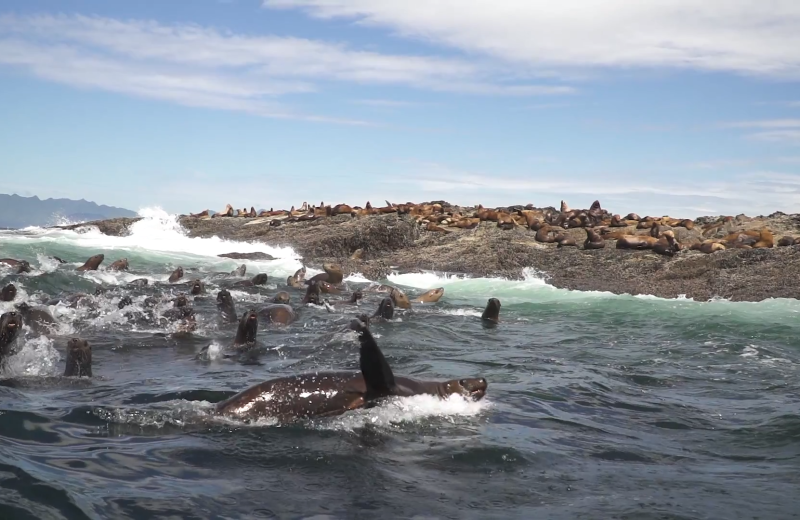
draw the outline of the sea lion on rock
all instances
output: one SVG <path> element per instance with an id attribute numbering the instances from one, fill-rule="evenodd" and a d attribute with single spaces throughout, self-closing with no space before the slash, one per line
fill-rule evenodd
<path id="1" fill-rule="evenodd" d="M 250 287 L 262 285 L 266 284 L 268 280 L 268 275 L 265 273 L 261 273 L 256 275 L 249 280 L 235 282 L 233 285 L 235 287 Z"/>
<path id="2" fill-rule="evenodd" d="M 127 257 L 122 259 L 119 259 L 112 263 L 108 268 L 108 270 L 127 271 L 129 268 Z"/>
<path id="3" fill-rule="evenodd" d="M 15 312 L 7 312 L 0 315 L 0 365 L 4 362 L 6 357 L 10 354 L 10 346 L 16 338 L 23 325 L 23 320 L 21 315 Z"/>
<path id="4" fill-rule="evenodd" d="M 87 341 L 79 338 L 74 338 L 69 340 L 66 351 L 66 365 L 64 375 L 66 377 L 92 377 L 92 351 L 91 347 Z"/>
<path id="5" fill-rule="evenodd" d="M 387 320 L 392 319 L 394 314 L 394 304 L 392 298 L 386 297 L 381 300 L 380 304 L 373 317 L 380 317 Z"/>
<path id="6" fill-rule="evenodd" d="M 361 260 L 363 256 L 363 249 L 359 248 L 353 252 L 350 258 L 352 260 Z"/>
<path id="7" fill-rule="evenodd" d="M 795 240 L 794 237 L 786 236 L 784 236 L 778 241 L 777 246 L 780 247 L 784 247 L 791 246 L 795 244 Z"/>
<path id="8" fill-rule="evenodd" d="M 290 305 L 283 304 L 271 304 L 264 307 L 258 311 L 258 314 L 270 324 L 275 324 L 288 325 L 296 320 L 296 314 Z"/>
<path id="9" fill-rule="evenodd" d="M 591 229 L 586 228 L 587 237 L 584 243 L 584 249 L 594 250 L 595 249 L 603 249 L 605 246 L 605 241 L 598 233 Z"/>
<path id="10" fill-rule="evenodd" d="M 234 303 L 231 295 L 228 290 L 222 289 L 217 293 L 217 307 L 223 318 L 227 321 L 233 322 L 237 320 L 237 316 Z"/>
<path id="11" fill-rule="evenodd" d="M 499 322 L 499 314 L 501 306 L 499 299 L 495 298 L 489 298 L 486 306 L 481 316 L 481 318 L 484 322 L 497 323 Z"/>
<path id="12" fill-rule="evenodd" d="M 652 248 L 655 253 L 667 256 L 672 256 L 681 250 L 681 245 L 675 240 L 674 231 L 668 230 L 663 233 L 661 238 L 654 244 Z"/>
<path id="13" fill-rule="evenodd" d="M 104 260 L 104 254 L 98 254 L 91 257 L 81 266 L 76 269 L 78 271 L 88 271 L 97 270 L 99 266 Z"/>
<path id="14" fill-rule="evenodd" d="M 413 302 L 420 303 L 433 303 L 438 302 L 444 293 L 444 287 L 439 287 L 428 291 L 417 297 Z"/>
<path id="15" fill-rule="evenodd" d="M 353 319 L 349 327 L 358 333 L 360 345 L 360 372 L 317 372 L 273 379 L 253 386 L 217 404 L 215 409 L 218 414 L 245 419 L 256 419 L 262 417 L 272 417 L 284 422 L 303 418 L 335 416 L 353 410 L 377 404 L 383 399 L 393 396 L 432 395 L 445 400 L 455 393 L 476 401 L 484 397 L 488 384 L 484 378 L 454 380 L 442 382 L 420 381 L 405 377 L 395 376 L 365 323 L 358 319 Z"/>
<path id="16" fill-rule="evenodd" d="M 239 267 L 230 273 L 233 276 L 241 277 L 245 276 L 246 272 L 246 265 L 242 263 Z"/>
<path id="17" fill-rule="evenodd" d="M 183 267 L 179 266 L 171 273 L 171 274 L 168 279 L 169 284 L 170 283 L 174 283 L 181 279 L 184 275 Z"/>
<path id="18" fill-rule="evenodd" d="M 649 236 L 627 235 L 619 238 L 616 243 L 616 249 L 634 249 L 638 250 L 645 249 L 651 249 L 658 240 Z"/>
<path id="19" fill-rule="evenodd" d="M 13 301 L 16 297 L 17 293 L 17 287 L 13 284 L 7 284 L 0 292 L 0 301 L 9 302 Z"/>
<path id="20" fill-rule="evenodd" d="M 8 258 L 0 259 L 0 263 L 3 263 L 16 268 L 16 273 L 18 274 L 27 273 L 31 272 L 31 267 L 28 261 L 22 260 L 17 260 Z"/>
<path id="21" fill-rule="evenodd" d="M 284 291 L 281 291 L 273 297 L 272 301 L 273 303 L 282 304 L 288 304 L 290 300 L 290 296 L 288 292 Z"/>
<path id="22" fill-rule="evenodd" d="M 555 239 L 558 248 L 566 247 L 570 246 L 574 247 L 578 247 L 576 240 L 572 237 L 561 234 L 558 234 Z"/>

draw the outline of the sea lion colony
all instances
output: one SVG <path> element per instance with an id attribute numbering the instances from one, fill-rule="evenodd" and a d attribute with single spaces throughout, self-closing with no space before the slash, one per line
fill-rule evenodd
<path id="1" fill-rule="evenodd" d="M 286 288 L 256 304 L 247 303 L 249 308 L 240 315 L 229 288 L 245 288 L 258 293 L 258 286 L 267 283 L 268 275 L 261 273 L 248 280 L 234 280 L 231 276 L 244 276 L 244 270 L 237 269 L 232 275 L 225 273 L 211 274 L 222 288 L 216 294 L 217 317 L 224 323 L 238 323 L 236 334 L 221 350 L 221 357 L 246 362 L 258 356 L 257 337 L 259 327 L 285 327 L 303 319 L 303 307 L 310 305 L 322 306 L 330 313 L 357 314 L 348 327 L 358 335 L 360 345 L 359 372 L 316 372 L 269 380 L 249 388 L 217 404 L 215 413 L 247 419 L 266 417 L 287 421 L 303 418 L 329 416 L 376 404 L 387 397 L 426 394 L 444 399 L 454 394 L 478 401 L 486 394 L 487 382 L 482 377 L 444 381 L 422 381 L 393 374 L 370 330 L 371 325 L 394 318 L 396 308 L 408 310 L 414 305 L 428 305 L 439 301 L 445 290 L 440 287 L 423 293 L 412 299 L 397 287 L 378 284 L 349 292 L 341 267 L 335 264 L 323 264 L 324 272 L 307 279 L 305 266 L 288 279 Z M 163 288 L 159 296 L 146 297 L 142 308 L 153 310 L 160 304 L 170 306 L 153 317 L 156 322 L 169 324 L 173 334 L 193 334 L 198 323 L 193 304 L 194 298 L 205 298 L 205 284 L 199 279 L 183 280 L 184 270 L 179 267 L 165 280 L 151 283 L 145 278 L 136 279 L 124 286 L 98 287 L 93 294 L 75 293 L 44 301 L 29 300 L 16 302 L 19 293 L 12 283 L 3 288 L 4 300 L 14 302 L 14 310 L 0 315 L 0 369 L 15 352 L 13 346 L 26 326 L 35 334 L 57 337 L 59 324 L 44 305 L 100 306 L 104 301 L 122 310 L 133 306 L 132 291 L 146 286 Z M 92 349 L 85 339 L 74 337 L 66 341 L 66 361 L 63 377 L 92 377 Z M 500 301 L 490 297 L 480 319 L 484 326 L 493 327 L 499 323 Z M 99 270 L 104 258 L 102 253 L 91 257 L 75 271 Z M 127 259 L 120 259 L 104 269 L 110 271 L 129 268 Z M 376 309 L 372 315 L 358 311 L 365 304 Z M 200 360 L 208 360 L 207 346 L 196 357 Z M 342 295 L 334 301 L 322 297 L 333 294 Z"/>
<path id="2" fill-rule="evenodd" d="M 589 209 L 571 209 L 564 200 L 559 208 L 537 208 L 532 205 L 488 209 L 480 205 L 470 210 L 456 208 L 443 201 L 418 204 L 413 203 L 397 204 L 386 201 L 386 206 L 376 208 L 368 201 L 364 207 L 342 204 L 313 206 L 304 202 L 300 209 L 257 211 L 253 208 L 236 211 L 229 203 L 223 211 L 212 215 L 209 209 L 189 216 L 193 218 L 261 218 L 271 226 L 348 214 L 355 218 L 393 213 L 410 216 L 427 232 L 449 233 L 461 229 L 467 230 L 491 223 L 504 230 L 525 229 L 535 232 L 535 241 L 545 244 L 556 244 L 557 248 L 581 246 L 574 238 L 562 232 L 567 229 L 582 228 L 587 232 L 582 248 L 589 250 L 606 248 L 606 241 L 612 241 L 617 249 L 648 250 L 668 257 L 685 250 L 699 251 L 708 254 L 731 248 L 767 248 L 800 245 L 800 237 L 785 236 L 776 243 L 772 231 L 766 228 L 736 232 L 729 228 L 735 217 L 723 216 L 711 221 L 645 216 L 630 213 L 623 217 L 603 209 L 599 201 L 595 201 Z M 701 224 L 701 239 L 693 239 L 684 243 L 679 242 L 675 234 L 676 228 L 693 229 Z M 362 258 L 363 250 L 353 252 L 352 260 Z M 721 237 L 717 235 L 726 229 L 731 231 Z"/>

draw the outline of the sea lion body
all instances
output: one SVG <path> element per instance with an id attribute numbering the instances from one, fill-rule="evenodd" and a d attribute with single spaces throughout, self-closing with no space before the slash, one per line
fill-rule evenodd
<path id="1" fill-rule="evenodd" d="M 255 345 L 258 326 L 258 315 L 255 310 L 251 309 L 244 312 L 239 322 L 236 335 L 232 346 L 237 347 Z"/>
<path id="2" fill-rule="evenodd" d="M 237 320 L 237 315 L 232 297 L 229 291 L 222 289 L 217 293 L 217 307 L 223 318 L 227 321 L 233 322 Z"/>
<path id="3" fill-rule="evenodd" d="M 305 296 L 302 301 L 303 305 L 304 304 L 312 303 L 310 304 L 320 305 L 320 288 L 318 283 L 315 281 L 308 285 Z"/>
<path id="4" fill-rule="evenodd" d="M 374 317 L 380 317 L 387 320 L 392 319 L 394 314 L 394 304 L 392 298 L 388 297 L 384 297 L 381 301 L 378 308 L 373 316 Z"/>
<path id="5" fill-rule="evenodd" d="M 67 343 L 66 358 L 66 365 L 64 375 L 66 377 L 82 377 L 80 376 L 92 377 L 92 352 L 91 347 L 87 341 L 79 338 L 73 338 Z"/>
<path id="6" fill-rule="evenodd" d="M 327 282 L 333 285 L 337 285 L 342 283 L 344 275 L 341 266 L 331 263 L 324 263 L 322 267 L 325 272 L 328 276 Z"/>
<path id="7" fill-rule="evenodd" d="M 440 300 L 444 293 L 444 287 L 440 287 L 429 290 L 418 297 L 414 301 L 418 303 L 434 303 Z"/>
<path id="8" fill-rule="evenodd" d="M 404 292 L 394 286 L 390 292 L 390 296 L 394 302 L 395 306 L 404 309 L 410 309 L 411 305 L 410 301 L 408 297 Z"/>
<path id="9" fill-rule="evenodd" d="M 230 273 L 233 276 L 243 277 L 246 273 L 246 265 L 242 263 L 239 267 Z"/>
<path id="10" fill-rule="evenodd" d="M 235 287 L 252 287 L 266 284 L 268 280 L 268 275 L 264 273 L 261 273 L 256 275 L 249 280 L 235 282 L 233 285 Z"/>
<path id="11" fill-rule="evenodd" d="M 191 289 L 190 293 L 196 296 L 205 293 L 205 286 L 200 279 L 196 279 L 192 281 Z"/>
<path id="12" fill-rule="evenodd" d="M 127 257 L 122 259 L 119 259 L 112 263 L 108 268 L 108 270 L 127 271 L 129 268 Z"/>
<path id="13" fill-rule="evenodd" d="M 272 302 L 272 303 L 281 304 L 288 304 L 290 300 L 290 296 L 288 292 L 284 291 L 281 291 L 273 297 Z"/>
<path id="14" fill-rule="evenodd" d="M 10 354 L 10 347 L 16 338 L 23 325 L 23 317 L 18 313 L 13 311 L 4 313 L 0 317 L 0 365 L 4 362 L 5 358 Z"/>
<path id="15" fill-rule="evenodd" d="M 86 271 L 97 270 L 99 266 L 104 260 L 104 254 L 98 254 L 91 257 L 81 266 L 76 269 L 78 271 Z"/>
<path id="16" fill-rule="evenodd" d="M 22 260 L 17 260 L 8 258 L 0 259 L 0 263 L 3 263 L 17 269 L 17 274 L 27 273 L 31 272 L 31 267 L 28 261 Z"/>
<path id="17" fill-rule="evenodd" d="M 587 237 L 584 243 L 584 249 L 594 250 L 595 249 L 603 249 L 605 246 L 605 240 L 597 233 L 593 229 L 586 228 Z"/>
<path id="18" fill-rule="evenodd" d="M 258 314 L 265 319 L 267 323 L 275 324 L 288 325 L 295 321 L 297 317 L 295 312 L 291 306 L 284 304 L 271 304 L 264 307 L 258 311 Z"/>
<path id="19" fill-rule="evenodd" d="M 182 267 L 178 266 L 171 274 L 168 279 L 169 284 L 170 283 L 174 283 L 181 279 L 184 275 L 184 271 Z"/>
<path id="20" fill-rule="evenodd" d="M 23 302 L 15 305 L 15 307 L 19 314 L 33 331 L 38 334 L 49 333 L 58 326 L 57 322 L 51 314 L 47 310 L 30 306 L 27 302 Z"/>

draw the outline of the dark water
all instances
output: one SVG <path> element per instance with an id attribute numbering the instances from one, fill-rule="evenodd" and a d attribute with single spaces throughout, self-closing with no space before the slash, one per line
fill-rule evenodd
<path id="1" fill-rule="evenodd" d="M 344 307 L 333 313 L 314 307 L 300 308 L 298 322 L 285 329 L 259 328 L 260 364 L 194 359 L 201 348 L 213 343 L 212 352 L 232 339 L 236 325 L 221 325 L 213 302 L 222 279 L 212 273 L 230 271 L 237 263 L 213 258 L 211 243 L 176 239 L 174 251 L 151 251 L 143 231 L 126 241 L 67 233 L 40 236 L 0 235 L 0 257 L 27 258 L 37 270 L 19 277 L 0 267 L 1 286 L 13 280 L 27 300 L 69 291 L 93 291 L 97 285 L 113 289 L 80 308 L 50 307 L 61 324 L 59 333 L 44 337 L 26 328 L 0 387 L 0 519 L 84 518 L 254 518 L 653 519 L 784 519 L 800 517 L 800 417 L 797 370 L 800 359 L 800 303 L 788 299 L 755 304 L 656 299 L 558 291 L 533 278 L 524 282 L 443 279 L 430 275 L 405 275 L 389 280 L 414 295 L 437 285 L 447 289 L 441 302 L 399 313 L 399 318 L 372 328 L 395 373 L 429 380 L 484 376 L 490 382 L 486 398 L 478 403 L 422 397 L 397 400 L 375 409 L 297 425 L 249 424 L 213 417 L 212 404 L 254 383 L 278 376 L 322 369 L 357 369 L 357 340 L 345 327 L 356 310 Z M 143 274 L 162 281 L 178 263 L 207 281 L 208 295 L 193 302 L 201 321 L 195 335 L 172 336 L 173 326 L 117 310 L 118 285 Z M 238 313 L 287 288 L 279 282 L 299 264 L 286 258 L 272 263 L 247 263 L 249 274 L 266 271 L 272 279 L 268 287 L 235 291 Z M 94 378 L 78 380 L 53 377 L 63 371 L 66 340 L 80 335 L 93 345 Z M 96 252 L 106 252 L 106 264 L 123 255 L 131 260 L 131 274 L 74 273 L 74 267 Z M 485 329 L 478 318 L 489 296 L 501 299 L 503 324 Z M 136 312 L 145 296 L 186 290 L 157 283 L 133 293 Z M 368 292 L 361 309 L 373 310 L 382 295 Z M 71 263 L 56 267 L 42 255 L 57 254 Z M 290 289 L 296 307 L 303 293 Z M 347 281 L 350 289 L 370 284 Z"/>

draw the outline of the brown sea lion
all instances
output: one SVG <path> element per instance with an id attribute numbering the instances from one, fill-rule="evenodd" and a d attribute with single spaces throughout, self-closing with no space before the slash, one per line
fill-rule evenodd
<path id="1" fill-rule="evenodd" d="M 97 270 L 99 266 L 104 260 L 104 254 L 98 254 L 91 257 L 81 266 L 76 269 L 78 271 L 88 271 Z"/>
<path id="2" fill-rule="evenodd" d="M 291 306 L 284 304 L 271 304 L 262 308 L 258 311 L 259 315 L 264 318 L 267 324 L 273 324 L 288 325 L 295 321 L 297 317 L 295 312 Z"/>
<path id="3" fill-rule="evenodd" d="M 223 289 L 218 292 L 216 300 L 217 300 L 217 308 L 225 321 L 234 322 L 237 320 L 237 315 L 234 302 L 229 291 L 225 289 Z"/>
<path id="4" fill-rule="evenodd" d="M 413 302 L 422 303 L 433 303 L 438 302 L 444 293 L 444 287 L 439 287 L 428 291 L 417 297 Z"/>
<path id="5" fill-rule="evenodd" d="M 281 291 L 273 297 L 272 301 L 273 303 L 282 304 L 288 304 L 290 300 L 290 296 L 288 292 L 284 291 Z"/>
<path id="6" fill-rule="evenodd" d="M 721 251 L 726 249 L 726 246 L 724 244 L 712 241 L 705 241 L 701 243 L 693 244 L 690 249 L 700 251 L 706 254 L 710 254 L 717 251 Z"/>
<path id="7" fill-rule="evenodd" d="M 478 227 L 481 221 L 481 218 L 474 218 L 464 217 L 466 218 L 461 218 L 451 223 L 451 227 L 456 227 L 462 229 L 474 229 Z"/>
<path id="8" fill-rule="evenodd" d="M 481 319 L 486 322 L 497 323 L 499 322 L 499 314 L 501 306 L 500 301 L 496 298 L 489 298 L 486 306 L 481 316 Z"/>
<path id="9" fill-rule="evenodd" d="M 675 240 L 674 231 L 668 230 L 663 233 L 661 238 L 651 247 L 655 253 L 667 256 L 672 256 L 681 250 L 681 245 Z"/>
<path id="10" fill-rule="evenodd" d="M 645 249 L 651 249 L 658 240 L 649 236 L 627 235 L 617 239 L 616 246 L 617 249 L 634 249 L 638 250 Z"/>
<path id="11" fill-rule="evenodd" d="M 309 304 L 320 305 L 320 288 L 318 282 L 312 281 L 308 286 L 304 297 L 302 301 L 303 304 Z"/>
<path id="12" fill-rule="evenodd" d="M 184 275 L 184 271 L 182 267 L 178 266 L 171 274 L 168 279 L 169 284 L 170 283 L 174 283 L 181 279 Z"/>
<path id="13" fill-rule="evenodd" d="M 31 267 L 28 261 L 22 260 L 17 260 L 8 258 L 0 259 L 0 263 L 3 263 L 15 268 L 17 274 L 27 273 L 31 272 Z"/>
<path id="14" fill-rule="evenodd" d="M 193 218 L 209 217 L 209 213 L 210 213 L 208 209 L 207 209 L 198 213 L 190 214 L 189 216 Z"/>
<path id="15" fill-rule="evenodd" d="M 22 302 L 14 305 L 19 314 L 33 331 L 38 334 L 50 334 L 59 325 L 52 315 L 45 309 L 30 306 L 27 302 Z"/>
<path id="16" fill-rule="evenodd" d="M 353 252 L 353 253 L 350 258 L 352 260 L 361 260 L 363 256 L 363 249 L 360 248 Z"/>
<path id="17" fill-rule="evenodd" d="M 319 280 L 317 282 L 319 286 L 322 293 L 329 294 L 340 294 L 341 290 L 337 287 L 330 283 L 326 281 Z"/>
<path id="18" fill-rule="evenodd" d="M 779 240 L 777 244 L 778 247 L 784 247 L 791 246 L 795 244 L 795 237 L 785 236 L 780 239 Z"/>
<path id="19" fill-rule="evenodd" d="M 303 418 L 334 416 L 353 410 L 379 404 L 383 399 L 394 396 L 432 395 L 445 400 L 455 393 L 477 401 L 484 397 L 488 384 L 484 378 L 454 380 L 442 382 L 420 381 L 405 377 L 395 376 L 365 322 L 356 318 L 351 321 L 350 327 L 358 333 L 360 346 L 359 364 L 361 372 L 317 372 L 273 379 L 251 387 L 217 404 L 215 413 L 240 418 L 255 419 L 261 417 L 269 417 L 284 421 L 291 421 Z"/>
<path id="20" fill-rule="evenodd" d="M 774 247 L 774 237 L 772 233 L 769 229 L 764 228 L 760 232 L 758 241 L 753 245 L 753 248 L 770 248 Z"/>
<path id="21" fill-rule="evenodd" d="M 268 282 L 268 275 L 265 273 L 259 273 L 251 278 L 250 280 L 238 281 L 233 284 L 234 287 L 251 287 L 255 286 L 264 285 Z"/>
<path id="22" fill-rule="evenodd" d="M 10 353 L 10 346 L 16 338 L 23 325 L 23 320 L 21 315 L 13 311 L 4 313 L 0 317 L 0 365 L 2 365 L 7 357 Z"/>
<path id="23" fill-rule="evenodd" d="M 410 309 L 411 305 L 410 301 L 407 295 L 403 291 L 393 286 L 389 294 L 392 299 L 396 307 L 404 309 Z"/>
<path id="24" fill-rule="evenodd" d="M 92 348 L 86 340 L 78 338 L 73 338 L 68 341 L 66 351 L 66 367 L 63 375 L 66 377 L 92 377 Z"/>
<path id="25" fill-rule="evenodd" d="M 13 301 L 16 297 L 17 293 L 17 287 L 13 284 L 7 284 L 0 292 L 0 301 L 5 302 L 9 302 Z"/>
<path id="26" fill-rule="evenodd" d="M 609 224 L 610 227 L 627 227 L 628 223 L 622 220 L 620 216 L 621 215 L 616 214 L 614 215 L 613 215 Z"/>
<path id="27" fill-rule="evenodd" d="M 196 296 L 205 293 L 205 285 L 200 279 L 196 279 L 191 282 L 191 288 L 190 293 Z"/>
<path id="28" fill-rule="evenodd" d="M 127 271 L 129 268 L 127 257 L 122 259 L 119 259 L 112 263 L 108 268 L 108 270 Z"/>
<path id="29" fill-rule="evenodd" d="M 322 266 L 323 270 L 328 274 L 328 278 L 326 281 L 331 284 L 336 285 L 340 284 L 343 280 L 343 272 L 342 268 L 338 264 L 330 263 L 324 263 Z"/>
<path id="30" fill-rule="evenodd" d="M 561 234 L 558 234 L 555 239 L 555 242 L 557 242 L 557 247 L 559 248 L 571 246 L 576 247 L 578 246 L 576 241 L 573 237 Z"/>
<path id="31" fill-rule="evenodd" d="M 234 347 L 253 346 L 256 342 L 256 338 L 258 326 L 258 315 L 254 309 L 249 310 L 244 312 L 239 322 L 233 344 Z"/>
<path id="32" fill-rule="evenodd" d="M 587 237 L 584 243 L 584 249 L 594 250 L 595 249 L 603 249 L 605 246 L 605 241 L 598 233 L 591 229 L 586 228 Z"/>
<path id="33" fill-rule="evenodd" d="M 550 225 L 542 225 L 536 233 L 535 238 L 536 242 L 547 243 L 555 243 L 555 237 L 551 236 L 551 232 L 555 232 Z"/>

